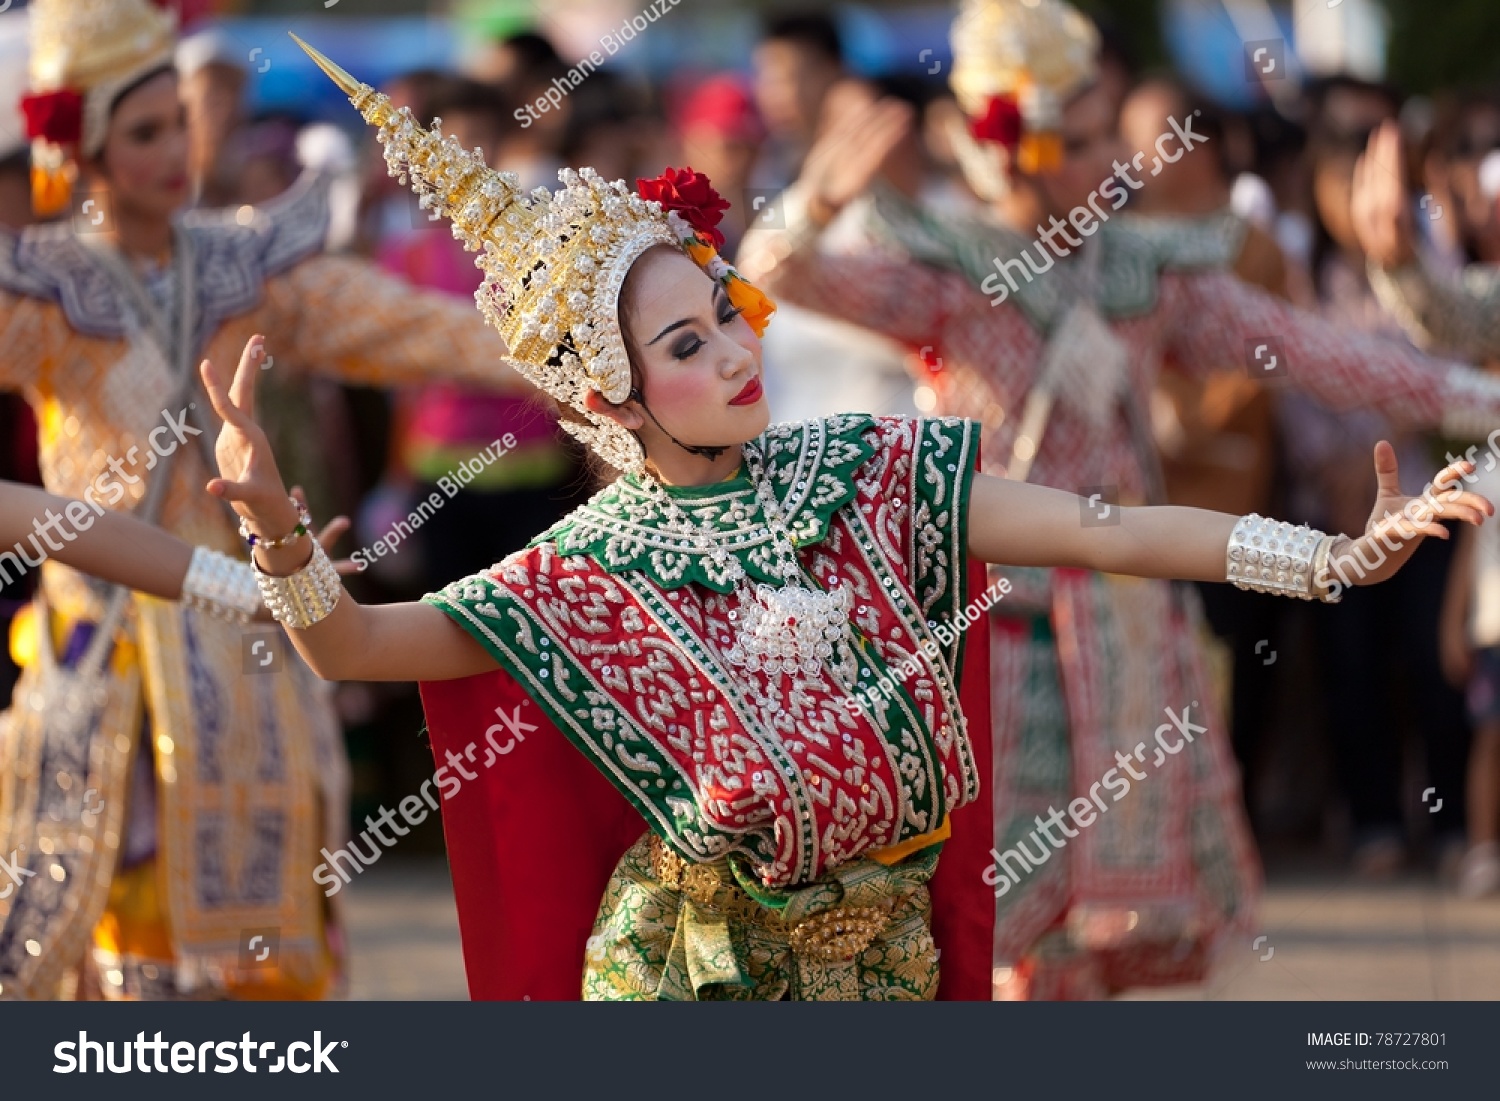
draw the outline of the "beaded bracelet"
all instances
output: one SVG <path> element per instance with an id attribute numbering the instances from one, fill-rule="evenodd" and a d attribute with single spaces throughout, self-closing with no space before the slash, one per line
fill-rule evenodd
<path id="1" fill-rule="evenodd" d="M 299 521 L 291 533 L 278 539 L 269 539 L 251 532 L 244 517 L 240 517 L 239 532 L 250 548 L 276 549 L 287 546 L 299 538 L 309 533 L 311 529 L 311 519 L 306 506 L 289 496 L 288 500 L 297 510 Z"/>
<path id="2" fill-rule="evenodd" d="M 1326 590 L 1320 593 L 1316 584 L 1314 565 L 1321 555 L 1325 562 L 1331 539 L 1322 532 L 1303 525 L 1296 526 L 1250 514 L 1237 522 L 1231 534 L 1226 551 L 1226 580 L 1241 589 L 1288 596 L 1305 600 L 1321 599 L 1325 602 L 1333 602 Z"/>
<path id="3" fill-rule="evenodd" d="M 206 547 L 196 545 L 182 587 L 182 602 L 201 611 L 245 626 L 262 605 L 260 593 L 253 571 L 249 565 Z"/>
<path id="4" fill-rule="evenodd" d="M 305 566 L 289 576 L 279 577 L 265 573 L 251 558 L 263 602 L 278 622 L 291 629 L 306 629 L 321 621 L 334 611 L 344 591 L 338 574 L 322 545 L 314 540 L 312 558 Z"/>

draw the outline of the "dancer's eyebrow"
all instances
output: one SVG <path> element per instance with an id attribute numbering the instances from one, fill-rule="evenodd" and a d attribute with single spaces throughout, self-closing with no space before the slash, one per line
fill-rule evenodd
<path id="1" fill-rule="evenodd" d="M 684 318 L 668 325 L 654 338 L 646 343 L 647 347 L 653 345 L 670 333 L 692 322 L 692 318 Z M 711 297 L 711 305 L 717 306 L 721 296 L 725 294 L 722 284 L 715 282 Z"/>

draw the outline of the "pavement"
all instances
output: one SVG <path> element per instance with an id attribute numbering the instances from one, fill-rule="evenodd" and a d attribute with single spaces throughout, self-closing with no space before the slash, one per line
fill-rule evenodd
<path id="1" fill-rule="evenodd" d="M 447 863 L 441 858 L 399 861 L 390 857 L 364 872 L 342 891 L 350 952 L 350 1000 L 467 1000 L 468 995 L 461 954 L 456 910 Z"/>
<path id="2" fill-rule="evenodd" d="M 1204 985 L 1138 990 L 1121 995 L 1128 1000 L 1500 1000 L 1500 898 L 1462 901 L 1428 875 L 1412 874 L 1381 883 L 1360 882 L 1334 866 L 1270 868 L 1256 934 L 1243 946 L 1229 945 L 1211 981 Z M 442 860 L 387 860 L 367 871 L 344 890 L 344 902 L 351 949 L 351 999 L 424 1000 L 467 998 L 451 884 Z"/>

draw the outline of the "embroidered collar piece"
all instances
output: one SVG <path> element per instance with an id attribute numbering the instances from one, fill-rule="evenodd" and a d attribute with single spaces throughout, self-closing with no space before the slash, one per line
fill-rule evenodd
<path id="1" fill-rule="evenodd" d="M 553 541 L 562 555 L 587 554 L 612 573 L 640 571 L 664 589 L 696 583 L 726 594 L 747 578 L 779 587 L 787 583 L 777 551 L 778 535 L 744 467 L 730 482 L 698 487 L 665 487 L 634 474 L 624 475 L 533 542 Z M 834 514 L 856 496 L 855 471 L 875 454 L 875 446 L 862 438 L 873 419 L 864 415 L 848 415 L 796 424 L 776 425 L 746 447 L 758 456 L 790 541 L 797 548 L 825 539 Z"/>

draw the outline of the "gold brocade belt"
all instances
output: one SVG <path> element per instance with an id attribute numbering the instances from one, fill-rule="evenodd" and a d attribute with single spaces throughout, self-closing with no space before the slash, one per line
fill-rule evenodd
<path id="1" fill-rule="evenodd" d="M 868 905 L 833 905 L 798 918 L 755 900 L 740 886 L 726 862 L 707 864 L 686 861 L 667 848 L 656 834 L 649 839 L 653 873 L 663 886 L 682 892 L 707 913 L 740 920 L 784 934 L 796 955 L 826 962 L 848 962 L 864 951 L 886 926 L 898 898 L 894 892 Z"/>
<path id="2" fill-rule="evenodd" d="M 586 1000 L 925 1000 L 935 996 L 938 979 L 937 954 L 929 926 L 930 902 L 926 884 L 936 867 L 941 844 L 933 844 L 892 865 L 862 857 L 841 864 L 810 883 L 783 889 L 765 887 L 739 853 L 706 864 L 686 860 L 649 831 L 624 854 L 607 886 L 586 952 L 582 990 Z"/>

